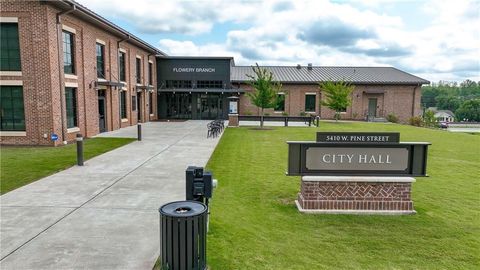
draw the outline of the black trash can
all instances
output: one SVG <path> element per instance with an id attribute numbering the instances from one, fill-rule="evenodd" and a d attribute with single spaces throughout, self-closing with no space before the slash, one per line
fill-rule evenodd
<path id="1" fill-rule="evenodd" d="M 166 204 L 159 208 L 160 216 L 160 269 L 177 270 L 202 270 L 206 269 L 206 245 L 207 223 L 208 212 L 205 204 L 194 201 L 179 201 Z"/>

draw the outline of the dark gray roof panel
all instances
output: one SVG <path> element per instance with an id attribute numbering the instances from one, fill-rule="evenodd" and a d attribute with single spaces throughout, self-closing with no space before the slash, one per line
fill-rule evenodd
<path id="1" fill-rule="evenodd" d="M 356 84 L 429 84 L 429 81 L 405 72 L 392 67 L 344 67 L 322 66 L 314 66 L 310 71 L 307 66 L 303 66 L 299 69 L 295 66 L 260 66 L 272 72 L 275 80 L 285 83 L 316 83 L 324 81 L 344 81 Z M 231 70 L 231 82 L 244 82 L 251 79 L 246 76 L 254 74 L 251 66 L 233 66 Z"/>

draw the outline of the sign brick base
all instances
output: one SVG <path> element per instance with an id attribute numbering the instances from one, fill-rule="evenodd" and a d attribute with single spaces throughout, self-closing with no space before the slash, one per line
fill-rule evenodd
<path id="1" fill-rule="evenodd" d="M 231 127 L 238 127 L 239 125 L 239 121 L 238 114 L 229 114 L 228 117 L 229 123 L 228 121 L 228 126 Z"/>
<path id="2" fill-rule="evenodd" d="M 411 199 L 411 185 L 416 179 L 409 177 L 371 177 L 349 176 L 302 176 L 301 189 L 296 202 L 299 211 L 306 213 L 358 214 L 414 214 L 413 203 Z"/>

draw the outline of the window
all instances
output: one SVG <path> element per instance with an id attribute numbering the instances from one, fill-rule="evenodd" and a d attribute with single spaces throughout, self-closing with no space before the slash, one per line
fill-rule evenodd
<path id="1" fill-rule="evenodd" d="M 141 84 L 141 67 L 142 63 L 141 62 L 141 58 L 136 58 L 136 82 L 137 84 Z"/>
<path id="2" fill-rule="evenodd" d="M 74 55 L 74 34 L 71 33 L 66 31 L 63 31 L 63 45 L 64 65 L 64 73 L 67 74 L 75 74 Z"/>
<path id="3" fill-rule="evenodd" d="M 182 80 L 167 80 L 166 83 L 166 88 L 192 88 L 192 81 Z"/>
<path id="4" fill-rule="evenodd" d="M 23 98 L 23 90 L 22 86 L 0 86 L 0 99 L 1 103 L 0 114 L 0 122 L 2 131 L 25 131 L 24 101 Z"/>
<path id="5" fill-rule="evenodd" d="M 149 85 L 153 85 L 153 63 L 149 62 L 148 64 L 149 70 L 149 75 L 148 79 L 149 81 Z"/>
<path id="6" fill-rule="evenodd" d="M 120 81 L 126 82 L 126 71 L 125 60 L 126 54 L 123 52 L 119 52 L 119 77 Z"/>
<path id="7" fill-rule="evenodd" d="M 316 108 L 316 95 L 314 94 L 306 94 L 305 97 L 305 112 L 315 112 Z"/>
<path id="8" fill-rule="evenodd" d="M 132 111 L 136 111 L 136 106 L 137 102 L 136 99 L 137 97 L 136 96 L 132 96 Z"/>
<path id="9" fill-rule="evenodd" d="M 120 115 L 122 119 L 128 118 L 127 117 L 127 112 L 126 95 L 126 91 L 120 91 Z"/>
<path id="10" fill-rule="evenodd" d="M 1 45 L 0 62 L 0 71 L 21 71 L 20 52 L 19 44 L 18 27 L 18 23 L 0 23 L 0 41 Z"/>
<path id="11" fill-rule="evenodd" d="M 104 49 L 104 45 L 97 43 L 96 44 L 96 55 L 97 73 L 97 77 L 100 78 L 105 78 L 105 62 L 104 64 L 105 59 L 104 55 L 105 53 Z"/>
<path id="12" fill-rule="evenodd" d="M 66 111 L 67 121 L 67 128 L 70 128 L 77 127 L 77 105 L 76 88 L 66 87 L 65 90 Z"/>
<path id="13" fill-rule="evenodd" d="M 153 114 L 153 94 L 151 91 L 149 94 L 149 114 Z"/>
<path id="14" fill-rule="evenodd" d="M 281 93 L 280 92 L 277 96 L 276 104 L 274 108 L 275 111 L 284 111 L 285 109 L 285 94 Z"/>
<path id="15" fill-rule="evenodd" d="M 197 83 L 196 87 L 199 88 L 223 88 L 223 84 L 222 81 L 197 81 Z"/>

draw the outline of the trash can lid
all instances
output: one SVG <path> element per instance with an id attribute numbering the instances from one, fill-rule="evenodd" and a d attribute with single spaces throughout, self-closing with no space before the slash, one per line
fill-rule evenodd
<path id="1" fill-rule="evenodd" d="M 195 201 L 174 201 L 176 202 L 171 202 L 164 205 L 159 208 L 160 214 L 163 215 L 173 217 L 191 217 L 203 214 L 207 209 L 206 205 L 202 203 Z"/>

